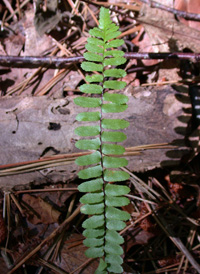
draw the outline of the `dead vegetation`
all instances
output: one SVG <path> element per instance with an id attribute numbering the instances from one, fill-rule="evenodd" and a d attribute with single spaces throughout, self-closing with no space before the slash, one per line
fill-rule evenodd
<path id="1" fill-rule="evenodd" d="M 177 10 L 182 10 L 184 14 L 199 13 L 198 1 L 170 0 L 157 1 L 160 5 L 153 1 L 132 0 L 128 1 L 98 1 L 44 0 L 3 0 L 0 4 L 0 56 L 32 57 L 33 66 L 24 64 L 22 69 L 9 65 L 0 67 L 0 134 L 1 138 L 0 169 L 1 204 L 0 225 L 0 273 L 76 273 L 90 274 L 95 272 L 97 261 L 85 258 L 81 223 L 85 217 L 80 212 L 77 171 L 74 161 L 81 152 L 74 149 L 74 117 L 79 110 L 72 103 L 74 96 L 79 94 L 79 85 L 85 81 L 85 76 L 78 62 L 70 62 L 61 68 L 42 64 L 34 66 L 34 57 L 49 57 L 57 58 L 82 57 L 89 29 L 96 25 L 100 6 L 110 7 L 113 21 L 120 25 L 121 36 L 125 41 L 124 52 L 137 54 L 145 52 L 149 54 L 182 52 L 189 55 L 187 59 L 177 55 L 174 59 L 166 58 L 154 59 L 136 58 L 128 59 L 126 66 L 127 75 L 124 80 L 129 84 L 123 92 L 130 97 L 130 106 L 125 118 L 130 121 L 131 127 L 127 133 L 126 154 L 130 162 L 126 171 L 130 173 L 131 179 L 127 183 L 131 189 L 130 198 L 131 204 L 125 208 L 132 216 L 125 229 L 120 233 L 125 237 L 124 252 L 124 273 L 171 273 L 200 273 L 200 238 L 199 234 L 200 206 L 199 112 L 200 99 L 199 80 L 200 67 L 196 57 L 200 51 L 199 36 L 200 24 L 199 19 L 186 21 Z M 166 11 L 165 6 L 172 8 Z"/>

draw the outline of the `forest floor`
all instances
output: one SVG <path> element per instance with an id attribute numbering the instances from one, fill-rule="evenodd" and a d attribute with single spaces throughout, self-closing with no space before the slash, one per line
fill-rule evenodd
<path id="1" fill-rule="evenodd" d="M 132 215 L 124 230 L 120 232 L 124 237 L 124 273 L 172 273 L 200 273 L 200 193 L 199 114 L 194 111 L 200 109 L 194 105 L 200 105 L 199 100 L 195 100 L 200 94 L 199 84 L 200 66 L 192 54 L 200 52 L 200 21 L 186 20 L 171 11 L 182 10 L 187 14 L 200 12 L 198 1 L 170 0 L 156 1 L 173 9 L 169 11 L 161 9 L 161 4 L 155 8 L 148 3 L 155 1 L 126 0 L 90 1 L 69 0 L 59 1 L 3 0 L 0 4 L 0 56 L 70 57 L 83 55 L 89 30 L 98 24 L 97 20 L 101 6 L 110 7 L 112 20 L 119 25 L 121 33 L 120 37 L 124 39 L 125 43 L 122 49 L 127 53 L 162 53 L 185 52 L 189 58 L 128 59 L 125 68 L 128 75 L 123 79 L 128 83 L 124 93 L 139 99 L 140 94 L 147 98 L 150 92 L 162 92 L 163 86 L 166 93 L 172 89 L 183 94 L 183 99 L 188 103 L 175 103 L 169 101 L 165 112 L 185 111 L 188 115 L 184 120 L 178 116 L 177 120 L 185 123 L 185 131 L 178 130 L 184 142 L 184 149 L 178 150 L 175 158 L 179 158 L 175 165 L 163 166 L 156 160 L 147 159 L 141 168 L 138 163 L 134 168 L 129 165 L 130 179 L 127 183 L 131 189 L 129 206 L 122 208 Z M 82 223 L 85 218 L 80 212 L 79 193 L 77 189 L 79 182 L 74 167 L 75 152 L 61 146 L 55 150 L 56 142 L 63 143 L 58 135 L 60 124 L 55 121 L 48 124 L 49 134 L 53 136 L 50 143 L 42 128 L 48 113 L 45 109 L 49 99 L 55 106 L 49 110 L 56 114 L 68 114 L 73 110 L 66 109 L 67 102 L 72 100 L 73 96 L 80 94 L 79 85 L 85 81 L 85 73 L 80 66 L 80 62 L 70 63 L 63 68 L 47 66 L 42 63 L 37 67 L 30 63 L 18 67 L 14 60 L 12 64 L 2 64 L 0 59 L 0 110 L 9 115 L 9 123 L 5 123 L 4 118 L 0 116 L 0 157 L 1 161 L 0 172 L 0 273 L 32 273 L 89 274 L 94 273 L 99 261 L 88 258 L 84 255 L 85 248 L 83 244 Z M 162 158 L 166 148 L 171 148 L 173 138 L 161 143 L 153 144 L 146 134 L 144 141 L 140 140 L 131 149 L 127 148 L 127 154 L 131 157 L 146 157 L 141 152 L 151 150 L 153 155 L 159 148 L 158 159 Z M 33 119 L 37 120 L 32 134 L 38 141 L 38 150 L 31 146 L 19 125 L 18 113 L 26 108 L 27 114 L 31 116 L 31 103 L 37 111 Z M 11 138 L 4 134 L 9 127 L 14 125 Z M 69 135 L 70 144 L 74 145 L 75 137 Z M 31 128 L 28 123 L 24 125 L 29 132 Z M 17 137 L 16 130 L 20 133 L 21 143 Z M 55 169 L 62 164 L 62 169 Z"/>

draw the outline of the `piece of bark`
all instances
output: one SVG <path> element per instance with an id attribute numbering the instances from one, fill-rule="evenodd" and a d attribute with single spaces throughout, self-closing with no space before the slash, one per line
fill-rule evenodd
<path id="1" fill-rule="evenodd" d="M 22 97 L 0 98 L 0 134 L 1 138 L 0 149 L 0 162 L 2 165 L 26 161 L 36 160 L 43 156 L 47 156 L 49 153 L 56 154 L 71 153 L 79 151 L 74 145 L 74 139 L 79 139 L 74 133 L 74 129 L 79 125 L 84 125 L 74 119 L 79 112 L 88 110 L 74 105 L 72 97 L 57 99 L 49 98 L 45 97 Z M 170 86 L 154 88 L 145 88 L 136 89 L 128 88 L 125 92 L 129 97 L 129 106 L 127 111 L 116 115 L 122 117 L 130 122 L 130 126 L 124 131 L 127 135 L 127 140 L 122 144 L 126 147 L 131 147 L 149 144 L 170 143 L 176 140 L 176 145 L 180 146 L 179 148 L 169 149 L 159 149 L 143 151 L 141 155 L 128 157 L 129 161 L 128 168 L 132 171 L 138 172 L 148 170 L 157 167 L 174 165 L 178 164 L 182 155 L 188 151 L 184 145 L 184 133 L 189 118 L 183 110 L 190 105 L 180 99 L 182 95 Z M 78 168 L 73 162 L 69 165 L 49 168 L 44 170 L 29 173 L 10 176 L 0 177 L 0 188 L 11 188 L 17 185 L 27 185 L 31 182 L 52 181 L 54 182 L 63 181 L 76 177 Z"/>

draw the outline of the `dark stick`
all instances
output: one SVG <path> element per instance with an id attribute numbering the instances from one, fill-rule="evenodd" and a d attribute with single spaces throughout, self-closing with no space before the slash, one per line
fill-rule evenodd
<path id="1" fill-rule="evenodd" d="M 85 58 L 83 56 L 65 57 L 54 57 L 48 56 L 44 57 L 34 56 L 26 56 L 22 57 L 16 56 L 4 56 L 0 55 L 0 66 L 5 67 L 13 67 L 18 68 L 22 67 L 27 68 L 36 68 L 41 66 L 45 67 L 54 68 L 64 68 L 68 65 L 70 64 L 82 62 Z M 136 53 L 129 52 L 124 54 L 125 58 L 130 59 L 190 59 L 194 61 L 200 61 L 200 53 L 185 53 L 179 52 L 169 53 L 165 52 L 157 53 L 149 53 L 145 52 L 141 53 L 135 52 Z"/>
<path id="2" fill-rule="evenodd" d="M 41 66 L 45 67 L 54 68 L 63 68 L 67 66 L 69 64 L 76 63 L 80 62 L 84 60 L 84 56 L 66 57 L 54 57 L 48 56 L 44 57 L 36 56 L 22 56 L 24 57 L 18 56 L 4 56 L 0 55 L 0 66 L 6 67 L 10 67 L 37 68 Z"/>
<path id="3" fill-rule="evenodd" d="M 178 10 L 165 5 L 159 3 L 155 1 L 147 0 L 139 0 L 143 3 L 147 4 L 151 7 L 153 8 L 157 8 L 163 10 L 173 13 L 174 15 L 182 17 L 188 20 L 199 21 L 200 21 L 200 14 L 193 13 L 189 13 L 184 11 Z"/>

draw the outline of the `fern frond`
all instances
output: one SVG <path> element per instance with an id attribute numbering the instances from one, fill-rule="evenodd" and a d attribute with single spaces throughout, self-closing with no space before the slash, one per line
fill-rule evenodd
<path id="1" fill-rule="evenodd" d="M 88 83 L 82 85 L 79 90 L 89 97 L 78 96 L 74 101 L 74 103 L 85 108 L 92 108 L 96 111 L 80 112 L 75 119 L 80 122 L 86 122 L 86 126 L 80 126 L 76 128 L 75 133 L 81 137 L 89 137 L 92 139 L 81 139 L 76 142 L 75 146 L 80 149 L 87 150 L 92 150 L 91 154 L 82 156 L 76 160 L 76 164 L 85 168 L 78 172 L 79 178 L 86 180 L 91 179 L 79 185 L 78 190 L 85 193 L 80 200 L 83 205 L 80 212 L 93 216 L 84 221 L 82 225 L 84 229 L 83 235 L 87 238 L 83 242 L 88 248 L 86 252 L 87 256 L 93 258 L 101 258 L 96 274 L 113 273 L 123 273 L 121 265 L 123 262 L 121 256 L 123 252 L 121 245 L 124 241 L 117 231 L 124 229 L 126 222 L 130 217 L 129 213 L 122 210 L 120 208 L 129 204 L 129 199 L 123 196 L 131 191 L 127 186 L 110 183 L 125 181 L 129 179 L 129 174 L 117 168 L 126 166 L 128 162 L 125 158 L 119 157 L 115 157 L 115 155 L 122 155 L 125 151 L 124 147 L 115 142 L 123 142 L 126 138 L 125 133 L 118 131 L 128 127 L 129 123 L 123 119 L 109 118 L 108 113 L 119 113 L 125 111 L 127 108 L 128 97 L 122 94 L 113 93 L 113 90 L 120 90 L 127 86 L 125 82 L 117 79 L 126 76 L 125 70 L 116 67 L 125 63 L 124 52 L 120 50 L 116 49 L 123 44 L 123 40 L 116 38 L 120 35 L 119 27 L 112 23 L 108 9 L 101 8 L 100 12 L 99 27 L 96 27 L 89 31 L 91 37 L 88 38 L 86 46 L 87 52 L 83 54 L 86 60 L 81 65 L 82 69 L 95 74 L 85 76 Z"/>

